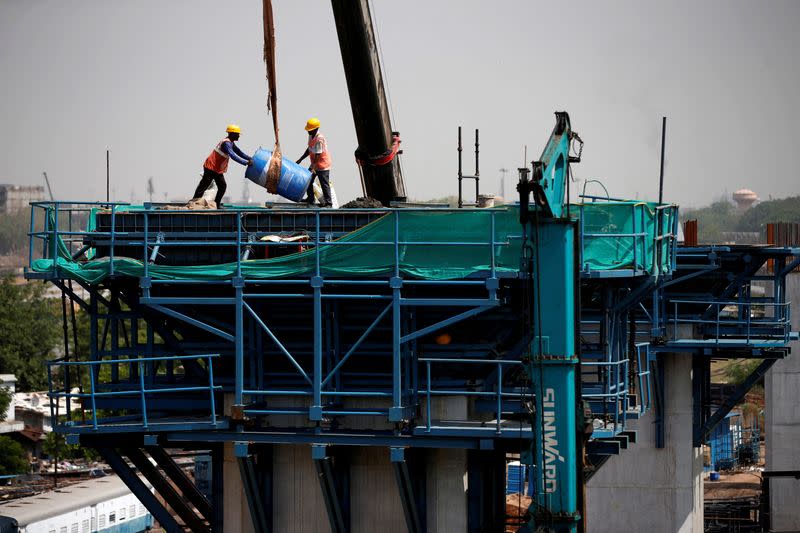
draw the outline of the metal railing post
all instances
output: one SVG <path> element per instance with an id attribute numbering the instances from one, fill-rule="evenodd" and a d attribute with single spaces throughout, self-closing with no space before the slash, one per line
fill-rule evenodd
<path id="1" fill-rule="evenodd" d="M 244 329 L 243 306 L 243 289 L 240 278 L 235 285 L 235 362 L 235 405 L 243 405 L 244 363 Z"/>
<path id="2" fill-rule="evenodd" d="M 35 236 L 33 234 L 35 231 L 35 212 L 36 206 L 31 204 L 30 209 L 30 218 L 29 239 L 28 262 L 28 267 L 32 266 L 33 260 L 33 252 Z"/>
<path id="3" fill-rule="evenodd" d="M 94 362 L 90 367 L 90 397 L 92 408 L 92 416 L 93 428 L 96 429 L 98 428 L 97 415 L 96 401 L 95 394 L 95 383 L 94 368 L 96 363 Z"/>
<path id="4" fill-rule="evenodd" d="M 426 360 L 427 380 L 427 384 L 426 393 L 427 397 L 426 408 L 426 431 L 429 432 L 431 431 L 431 362 Z"/>
<path id="5" fill-rule="evenodd" d="M 494 278 L 496 277 L 496 269 L 495 246 L 495 237 L 496 227 L 495 212 L 491 210 L 490 215 L 490 233 L 491 231 L 490 240 L 490 261 L 491 277 Z"/>
<path id="6" fill-rule="evenodd" d="M 143 213 L 144 230 L 143 261 L 144 277 L 147 278 L 149 277 L 149 261 L 150 257 L 149 250 L 149 217 L 148 213 L 149 209 L 145 209 Z"/>
<path id="7" fill-rule="evenodd" d="M 53 249 L 52 253 L 54 273 L 54 277 L 58 278 L 58 237 L 59 215 L 58 203 L 55 203 L 54 212 L 53 239 L 52 245 Z"/>
<path id="8" fill-rule="evenodd" d="M 214 393 L 213 361 L 210 355 L 207 360 L 209 379 L 210 408 L 211 416 L 211 421 L 214 426 L 218 425 L 217 424 Z"/>
<path id="9" fill-rule="evenodd" d="M 497 402 L 496 425 L 496 433 L 499 435 L 501 432 L 501 425 L 502 403 L 502 390 L 503 368 L 503 364 L 497 364 L 497 373 L 498 377 L 497 386 Z"/>
<path id="10" fill-rule="evenodd" d="M 241 264 L 241 212 L 237 210 L 236 214 L 237 226 L 237 230 L 236 255 L 237 257 L 236 262 L 236 277 L 242 277 Z"/>
<path id="11" fill-rule="evenodd" d="M 116 213 L 115 211 L 116 205 L 112 203 L 111 208 L 111 236 L 109 268 L 109 275 L 112 276 L 114 275 L 114 270 L 115 246 L 116 234 L 115 221 Z"/>
<path id="12" fill-rule="evenodd" d="M 144 376 L 144 368 L 143 364 L 140 360 L 138 363 L 139 374 L 140 390 L 141 397 L 142 411 L 143 427 L 146 429 L 148 426 L 147 412 L 146 403 L 146 394 Z"/>

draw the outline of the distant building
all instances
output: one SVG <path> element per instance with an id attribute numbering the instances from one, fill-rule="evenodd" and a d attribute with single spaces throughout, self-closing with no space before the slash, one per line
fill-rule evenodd
<path id="1" fill-rule="evenodd" d="M 733 193 L 733 199 L 737 206 L 740 211 L 747 211 L 755 202 L 759 200 L 758 196 L 752 190 L 746 189 L 740 189 Z"/>
<path id="2" fill-rule="evenodd" d="M 45 199 L 43 186 L 28 186 L 22 185 L 0 184 L 0 213 L 17 213 L 28 208 L 28 204 L 33 201 L 41 201 Z"/>
<path id="3" fill-rule="evenodd" d="M 15 402 L 13 401 L 17 379 L 13 374 L 0 374 L 0 388 L 7 388 L 12 397 L 12 400 L 9 404 L 6 410 L 4 420 L 0 422 L 0 434 L 11 433 L 22 430 L 24 426 L 23 422 L 16 419 L 15 414 Z"/>

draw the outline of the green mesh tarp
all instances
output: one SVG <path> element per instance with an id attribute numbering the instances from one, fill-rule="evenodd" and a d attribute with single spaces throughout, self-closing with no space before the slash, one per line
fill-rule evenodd
<path id="1" fill-rule="evenodd" d="M 459 279 L 491 268 L 490 240 L 492 211 L 436 212 L 397 211 L 400 246 L 395 246 L 395 214 L 387 215 L 331 243 L 322 243 L 319 251 L 321 275 L 341 277 L 390 275 L 394 271 L 396 254 L 399 260 L 399 270 L 403 274 L 424 279 Z M 311 250 L 277 258 L 242 261 L 243 277 L 254 279 L 305 277 L 315 274 L 317 251 Z M 495 268 L 501 272 L 517 272 L 520 263 L 521 229 L 516 208 L 495 211 Z M 211 280 L 232 278 L 236 272 L 236 263 L 214 265 L 174 266 L 148 265 L 148 275 L 155 279 L 184 279 Z M 60 253 L 58 268 L 61 275 L 96 284 L 111 273 L 111 261 L 107 258 L 94 259 L 87 262 L 75 262 L 65 253 Z M 141 260 L 119 257 L 113 260 L 114 274 L 139 277 L 144 275 L 144 266 Z M 33 262 L 32 269 L 39 272 L 52 270 L 52 259 L 40 259 Z M 169 249 L 167 244 L 161 246 L 164 251 Z"/>
<path id="2" fill-rule="evenodd" d="M 658 238 L 670 234 L 677 214 L 677 206 L 660 206 L 656 203 L 632 202 L 596 202 L 573 206 L 572 210 L 582 219 L 583 236 L 582 243 L 583 252 L 581 268 L 592 270 L 636 269 L 645 271 L 655 275 L 668 272 L 671 267 L 670 260 L 673 241 L 668 238 Z M 660 269 L 655 265 L 661 265 Z"/>
<path id="3" fill-rule="evenodd" d="M 498 272 L 513 273 L 519 271 L 522 241 L 518 207 L 506 207 L 497 210 L 429 211 L 399 211 L 387 215 L 331 243 L 322 243 L 319 250 L 320 274 L 332 277 L 387 276 L 394 272 L 396 255 L 399 260 L 399 272 L 406 276 L 432 280 L 460 279 L 492 268 L 490 247 L 492 220 L 494 216 L 494 266 Z M 584 227 L 582 268 L 601 270 L 636 268 L 655 274 L 654 236 L 660 234 L 655 226 L 662 218 L 662 233 L 667 233 L 672 223 L 669 217 L 657 217 L 654 204 L 630 202 L 620 203 L 603 203 L 573 206 L 571 216 L 582 215 Z M 274 279 L 311 276 L 315 273 L 317 250 L 312 250 L 276 258 L 248 260 L 241 263 L 242 276 L 252 279 Z M 198 280 L 228 279 L 236 274 L 237 263 L 181 266 L 148 265 L 148 275 L 155 279 Z M 58 240 L 58 267 L 60 276 L 78 279 L 90 284 L 97 284 L 111 274 L 111 262 L 108 257 L 79 262 L 72 260 L 66 246 Z M 141 260 L 117 256 L 113 261 L 113 274 L 137 277 L 144 276 L 145 269 Z M 53 271 L 52 259 L 37 259 L 30 266 L 37 272 Z M 663 252 L 668 258 L 670 242 L 665 240 Z M 394 245 L 396 231 L 402 244 Z M 637 237 L 622 235 L 637 233 L 645 233 Z M 165 251 L 170 248 L 167 242 L 161 249 Z M 93 216 L 88 227 L 93 228 Z"/>

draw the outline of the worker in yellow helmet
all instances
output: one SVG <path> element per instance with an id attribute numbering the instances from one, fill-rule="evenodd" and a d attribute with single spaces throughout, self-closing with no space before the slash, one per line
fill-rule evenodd
<path id="1" fill-rule="evenodd" d="M 223 208 L 222 199 L 227 187 L 224 174 L 227 170 L 229 159 L 233 159 L 240 164 L 248 166 L 253 164 L 252 158 L 240 150 L 235 143 L 239 138 L 242 131 L 237 124 L 229 124 L 226 129 L 226 137 L 219 141 L 205 161 L 202 178 L 192 198 L 200 198 L 213 181 L 217 186 L 217 192 L 215 200 L 218 209 Z"/>
<path id="2" fill-rule="evenodd" d="M 307 190 L 307 198 L 304 200 L 310 205 L 314 205 L 313 183 L 314 185 L 314 174 L 319 179 L 323 194 L 323 200 L 318 207 L 330 207 L 332 203 L 330 187 L 330 177 L 331 159 L 326 140 L 324 136 L 319 132 L 320 122 L 318 118 L 310 118 L 305 125 L 305 129 L 308 133 L 308 146 L 301 157 L 295 163 L 300 164 L 306 157 L 310 157 L 311 165 L 312 177 Z"/>

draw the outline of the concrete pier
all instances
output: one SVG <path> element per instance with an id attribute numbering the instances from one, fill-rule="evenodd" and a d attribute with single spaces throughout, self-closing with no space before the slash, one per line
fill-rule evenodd
<path id="1" fill-rule="evenodd" d="M 408 529 L 390 456 L 390 449 L 386 447 L 341 447 L 331 452 L 345 471 L 349 488 L 350 528 L 351 533 L 406 533 Z M 302 444 L 292 445 L 274 445 L 272 455 L 273 494 L 272 502 L 274 530 L 287 533 L 325 533 L 331 530 L 318 475 L 312 457 L 311 446 Z M 468 498 L 467 451 L 459 449 L 428 449 L 420 452 L 413 457 L 419 467 L 414 475 L 424 475 L 424 486 L 427 514 L 425 522 L 427 533 L 446 533 L 468 531 Z M 225 532 L 250 532 L 253 527 L 238 464 L 233 454 L 233 445 L 225 444 L 224 474 Z M 434 420 L 462 421 L 467 418 L 468 403 L 464 397 L 434 398 L 431 407 L 431 415 Z M 353 422 L 365 427 L 388 425 L 375 417 L 359 417 Z M 296 416 L 299 423 L 303 417 Z"/>
<path id="2" fill-rule="evenodd" d="M 765 377 L 765 393 L 766 397 L 765 422 L 766 470 L 800 470 L 800 448 L 796 445 L 800 439 L 800 401 L 797 396 L 800 389 L 800 342 L 791 342 L 791 357 L 776 362 Z M 792 478 L 775 478 L 770 481 L 770 502 L 771 524 L 773 531 L 800 531 L 800 481 Z M 786 301 L 792 301 L 792 330 L 797 331 L 800 327 L 800 313 L 797 308 L 800 301 L 800 274 L 792 273 L 786 277 Z"/>
<path id="3" fill-rule="evenodd" d="M 683 354 L 665 354 L 665 406 L 666 430 L 665 448 L 655 448 L 654 414 L 652 410 L 641 419 L 629 422 L 629 426 L 637 432 L 637 443 L 632 445 L 619 456 L 611 457 L 588 482 L 586 488 L 587 530 L 594 533 L 628 531 L 643 531 L 651 533 L 672 532 L 690 533 L 703 531 L 703 495 L 702 482 L 703 460 L 701 449 L 692 446 L 692 356 Z"/>

